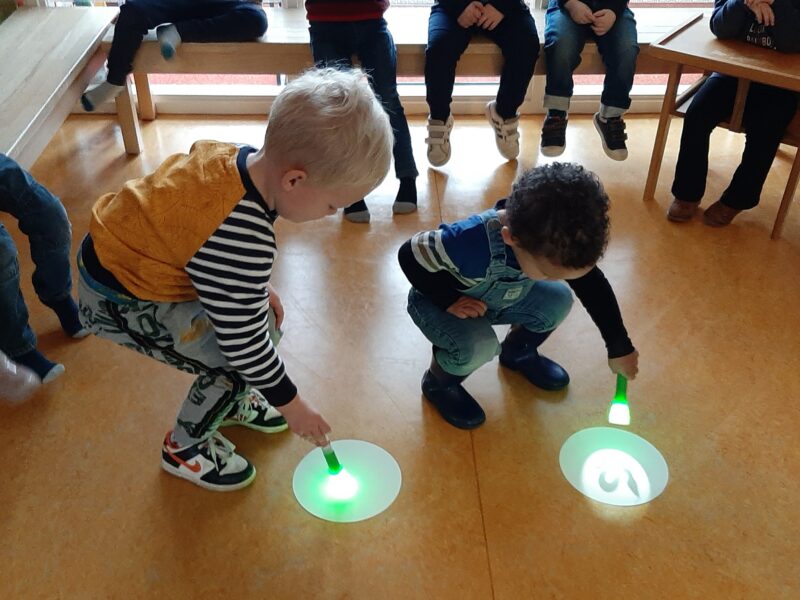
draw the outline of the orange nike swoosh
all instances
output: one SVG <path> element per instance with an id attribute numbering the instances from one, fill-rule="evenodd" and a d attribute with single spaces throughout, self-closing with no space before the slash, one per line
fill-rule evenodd
<path id="1" fill-rule="evenodd" d="M 180 464 L 184 466 L 194 473 L 197 473 L 201 471 L 202 467 L 200 463 L 196 461 L 192 463 L 188 463 L 179 457 L 168 450 L 167 449 L 168 454 L 175 460 Z"/>

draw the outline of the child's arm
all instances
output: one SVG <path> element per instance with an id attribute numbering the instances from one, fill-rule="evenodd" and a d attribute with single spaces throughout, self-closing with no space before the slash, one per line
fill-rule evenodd
<path id="1" fill-rule="evenodd" d="M 742 39 L 752 18 L 752 13 L 743 0 L 715 0 L 715 4 L 710 21 L 710 27 L 713 34 L 722 39 Z"/>
<path id="2" fill-rule="evenodd" d="M 402 270 L 413 287 L 428 298 L 437 306 L 445 311 L 462 297 L 461 291 L 465 287 L 451 274 L 445 270 L 430 271 L 422 266 L 415 257 L 412 248 L 412 240 L 408 240 L 403 244 L 398 252 L 398 259 Z"/>
<path id="3" fill-rule="evenodd" d="M 589 273 L 577 279 L 567 281 L 599 329 L 607 348 L 609 362 L 613 370 L 615 364 L 630 367 L 632 362 L 635 368 L 636 351 L 627 333 L 614 292 L 605 276 L 599 268 L 595 266 Z M 629 370 L 625 375 L 632 378 Z M 634 367 L 632 375 L 636 376 Z"/>

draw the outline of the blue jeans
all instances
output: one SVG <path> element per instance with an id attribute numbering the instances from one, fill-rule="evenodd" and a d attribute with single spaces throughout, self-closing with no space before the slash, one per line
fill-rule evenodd
<path id="1" fill-rule="evenodd" d="M 0 211 L 9 213 L 17 219 L 20 230 L 28 236 L 32 258 L 35 264 L 32 280 L 37 295 L 44 304 L 51 305 L 67 298 L 72 286 L 69 255 L 71 242 L 71 227 L 65 210 L 58 199 L 35 180 L 13 160 L 0 153 Z M 36 337 L 28 322 L 28 311 L 19 286 L 19 267 L 17 250 L 8 231 L 0 223 L 0 349 L 12 358 L 33 350 L 36 346 Z"/>
<path id="2" fill-rule="evenodd" d="M 263 35 L 267 28 L 267 18 L 261 6 L 238 0 L 128 0 L 122 7 L 115 27 L 113 42 L 109 52 L 107 81 L 115 85 L 124 85 L 126 76 L 132 71 L 132 63 L 144 36 L 148 31 L 164 23 L 174 23 L 183 42 L 242 42 L 255 39 Z"/>
<path id="3" fill-rule="evenodd" d="M 394 134 L 394 142 L 393 153 L 397 178 L 417 177 L 418 173 L 412 150 L 410 132 L 404 111 L 398 95 L 396 80 L 396 67 L 397 63 L 396 48 L 391 34 L 384 19 L 376 19 L 352 22 L 311 22 L 309 30 L 314 62 L 326 65 L 352 67 L 352 56 L 357 56 L 364 70 L 369 76 L 370 83 L 389 117 Z"/>
<path id="4" fill-rule="evenodd" d="M 581 52 L 588 38 L 594 38 L 606 68 L 606 72 L 601 100 L 601 116 L 606 117 L 619 117 L 631 106 L 630 95 L 639 51 L 635 19 L 632 12 L 626 7 L 609 31 L 604 36 L 596 36 L 588 25 L 582 25 L 574 22 L 567 11 L 560 9 L 557 0 L 550 0 L 546 15 L 545 40 L 544 46 L 547 68 L 544 108 L 568 111 L 573 91 L 573 73 L 581 61 Z"/>
<path id="5" fill-rule="evenodd" d="M 462 294 L 482 300 L 488 307 L 483 317 L 461 319 L 436 306 L 432 301 L 414 288 L 409 292 L 407 309 L 414 322 L 434 347 L 435 358 L 444 371 L 453 375 L 466 376 L 499 354 L 501 347 L 491 326 L 502 324 L 520 325 L 534 332 L 549 332 L 556 328 L 566 317 L 572 307 L 573 297 L 570 288 L 562 282 L 532 280 L 519 270 L 508 266 L 507 249 L 500 232 L 502 227 L 495 210 L 491 209 L 480 215 L 485 225 L 490 245 L 491 259 L 485 278 L 474 286 L 465 290 Z"/>
<path id="6" fill-rule="evenodd" d="M 486 36 L 499 46 L 504 58 L 496 104 L 497 113 L 504 119 L 514 118 L 524 99 L 539 52 L 539 41 L 534 20 L 526 9 L 507 15 L 493 31 L 484 30 L 476 26 L 465 29 L 438 5 L 433 5 L 429 19 L 425 67 L 426 97 L 432 119 L 446 121 L 449 116 L 457 64 L 461 56 L 468 46 L 473 35 L 479 33 Z"/>

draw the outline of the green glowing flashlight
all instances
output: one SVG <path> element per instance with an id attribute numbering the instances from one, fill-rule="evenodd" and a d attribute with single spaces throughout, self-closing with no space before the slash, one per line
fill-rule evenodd
<path id="1" fill-rule="evenodd" d="M 627 389 L 627 380 L 622 374 L 617 374 L 617 382 L 615 395 L 610 405 L 608 413 L 608 423 L 618 425 L 630 425 L 631 420 L 630 411 L 626 395 Z"/>
<path id="2" fill-rule="evenodd" d="M 330 442 L 329 441 L 326 445 L 321 447 L 330 474 L 335 475 L 342 471 L 342 467 L 334 450 Z"/>

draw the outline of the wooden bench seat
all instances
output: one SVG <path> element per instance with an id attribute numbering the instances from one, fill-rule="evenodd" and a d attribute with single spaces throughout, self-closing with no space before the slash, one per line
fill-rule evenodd
<path id="1" fill-rule="evenodd" d="M 56 9 L 23 7 L 12 13 L 0 26 L 0 75 L 0 152 L 8 155 L 27 168 L 31 166 L 73 108 L 85 87 L 95 72 L 101 67 L 105 57 L 99 49 L 103 37 L 117 13 L 117 8 L 62 8 Z"/>
<path id="2" fill-rule="evenodd" d="M 154 32 L 149 33 L 134 61 L 134 78 L 141 117 L 148 120 L 155 118 L 156 112 L 147 78 L 148 73 L 260 74 L 265 73 L 296 74 L 312 65 L 307 22 L 304 9 L 266 9 L 269 24 L 267 32 L 258 41 L 241 43 L 182 44 L 174 60 L 166 61 L 162 58 Z M 398 76 L 422 76 L 424 69 L 429 8 L 410 8 L 396 7 L 387 11 L 386 18 L 396 43 L 398 55 Z M 637 73 L 665 73 L 665 65 L 646 54 L 647 45 L 697 15 L 698 9 L 636 8 L 635 12 L 641 53 L 637 65 Z M 458 63 L 458 74 L 464 76 L 493 76 L 499 74 L 502 66 L 502 56 L 498 47 L 486 38 L 476 37 Z M 584 50 L 577 73 L 603 73 L 605 68 L 594 44 L 589 42 Z M 127 153 L 137 154 L 141 147 L 138 122 L 125 124 L 125 115 L 120 118 Z M 533 12 L 541 42 L 544 34 L 545 11 L 537 8 Z M 542 53 L 536 67 L 536 74 L 545 74 L 545 61 Z M 112 37 L 110 32 L 103 45 L 109 47 Z M 124 109 L 128 101 L 123 96 L 120 100 Z"/>

